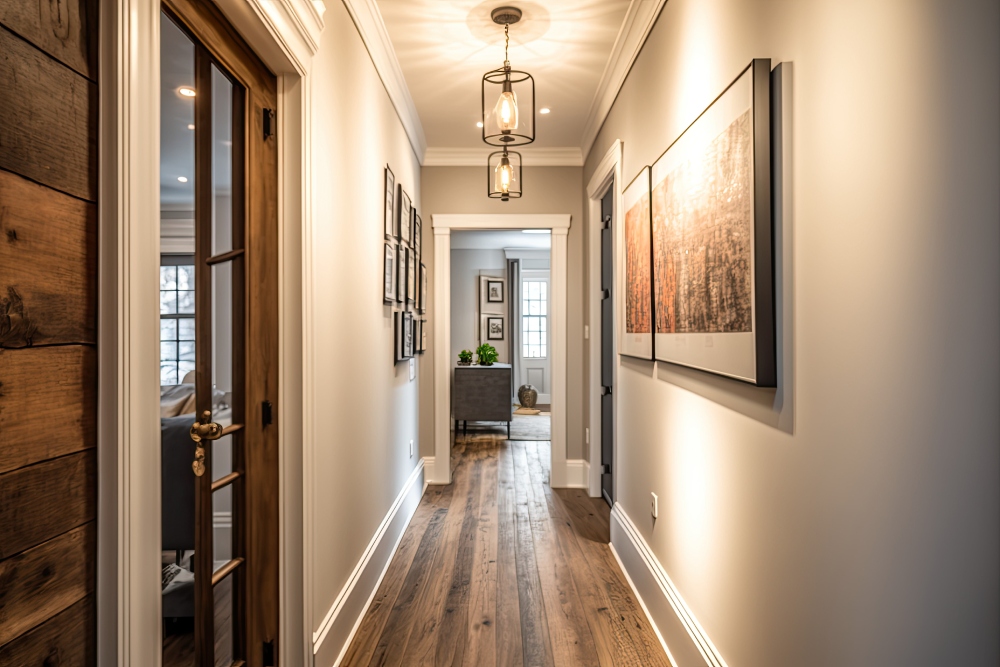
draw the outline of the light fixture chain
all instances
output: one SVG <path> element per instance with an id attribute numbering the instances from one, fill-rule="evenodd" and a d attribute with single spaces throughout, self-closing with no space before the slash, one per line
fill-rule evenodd
<path id="1" fill-rule="evenodd" d="M 508 56 L 509 46 L 509 24 L 505 24 L 505 59 L 504 64 L 505 68 L 510 68 L 509 55 Z"/>

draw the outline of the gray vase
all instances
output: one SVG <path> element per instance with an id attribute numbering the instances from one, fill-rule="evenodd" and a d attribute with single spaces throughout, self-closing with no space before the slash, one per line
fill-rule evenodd
<path id="1" fill-rule="evenodd" d="M 537 402 L 538 395 L 536 390 L 532 385 L 529 384 L 520 386 L 517 393 L 519 403 L 522 407 L 529 408 L 534 408 Z"/>

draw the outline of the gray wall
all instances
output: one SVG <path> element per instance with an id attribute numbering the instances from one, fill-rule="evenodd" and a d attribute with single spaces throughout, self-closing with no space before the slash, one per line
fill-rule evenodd
<path id="1" fill-rule="evenodd" d="M 568 265 L 569 277 L 567 311 L 567 459 L 586 458 L 587 453 L 584 443 L 584 425 L 586 417 L 584 382 L 586 375 L 583 330 L 584 304 L 583 281 L 585 261 L 583 251 L 584 230 L 583 219 L 584 194 L 581 167 L 524 167 L 524 197 L 506 202 L 487 198 L 486 193 L 485 167 L 422 167 L 421 172 L 421 214 L 424 221 L 423 240 L 424 254 L 430 285 L 434 279 L 433 236 L 430 219 L 433 214 L 490 213 L 572 214 L 572 222 L 568 237 Z M 429 349 L 423 357 L 419 371 L 421 380 L 420 411 L 421 455 L 433 457 L 433 351 Z M 436 323 L 428 317 L 429 340 Z M 433 293 L 428 307 L 433 309 Z"/>
<path id="2" fill-rule="evenodd" d="M 655 159 L 755 56 L 791 62 L 789 153 L 782 230 L 780 388 L 775 392 L 660 363 L 622 362 L 618 382 L 618 498 L 727 662 L 738 667 L 880 665 L 998 665 L 1000 480 L 1000 34 L 997 2 L 669 0 L 586 160 L 584 183 L 615 139 L 624 141 L 624 181 Z M 660 519 L 651 520 L 650 491 L 660 494 Z"/>
<path id="3" fill-rule="evenodd" d="M 502 249 L 488 250 L 451 249 L 451 359 L 456 362 L 458 353 L 463 349 L 468 349 L 474 352 L 479 342 L 479 321 L 478 292 L 480 275 L 499 277 L 505 281 L 505 300 L 503 305 L 506 340 L 489 342 L 497 349 L 499 362 L 510 363 L 509 344 L 509 323 L 506 319 L 508 315 L 509 297 L 506 282 L 506 258 Z"/>

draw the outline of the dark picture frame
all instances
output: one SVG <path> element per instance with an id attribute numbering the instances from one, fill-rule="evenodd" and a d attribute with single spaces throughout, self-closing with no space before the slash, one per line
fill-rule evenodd
<path id="1" fill-rule="evenodd" d="M 396 363 L 413 357 L 413 337 L 414 333 L 413 320 L 413 314 L 407 311 L 396 311 L 394 314 L 394 362 Z"/>
<path id="2" fill-rule="evenodd" d="M 754 59 L 680 135 L 653 164 L 651 176 L 651 205 L 653 221 L 655 358 L 766 387 L 776 387 L 776 370 L 771 155 L 771 71 L 769 59 Z M 725 179 L 707 177 L 725 173 Z"/>
<path id="3" fill-rule="evenodd" d="M 394 175 L 389 166 L 386 164 L 385 171 L 384 234 L 385 238 L 393 238 L 395 235 L 395 180 Z"/>
<path id="4" fill-rule="evenodd" d="M 491 316 L 486 318 L 486 325 L 487 331 L 486 340 L 496 340 L 500 341 L 504 340 L 504 318 Z"/>
<path id="5" fill-rule="evenodd" d="M 407 262 L 406 281 L 406 303 L 415 305 L 417 296 L 417 273 L 416 256 L 415 252 L 412 248 L 406 247 Z"/>
<path id="6" fill-rule="evenodd" d="M 418 256 L 422 253 L 422 219 L 416 212 L 414 208 L 414 213 L 413 242 L 413 246 Z"/>
<path id="7" fill-rule="evenodd" d="M 417 309 L 420 314 L 425 314 L 427 311 L 428 277 L 426 266 L 424 263 L 420 263 L 419 268 L 419 279 L 418 300 Z"/>
<path id="8" fill-rule="evenodd" d="M 411 241 L 411 224 L 410 220 L 412 213 L 412 206 L 410 198 L 400 184 L 399 189 L 400 204 L 399 209 L 398 222 L 399 226 L 397 232 L 400 242 L 409 245 Z"/>
<path id="9" fill-rule="evenodd" d="M 406 261 L 405 246 L 401 244 L 395 244 L 396 252 L 396 284 L 395 301 L 402 304 L 405 300 L 406 286 Z"/>
<path id="10" fill-rule="evenodd" d="M 383 299 L 385 303 L 393 303 L 396 298 L 396 284 L 397 280 L 396 275 L 396 247 L 394 243 L 388 242 L 384 244 L 384 274 Z"/>
<path id="11" fill-rule="evenodd" d="M 487 280 L 486 291 L 487 302 L 494 303 L 504 303 L 504 280 Z"/>

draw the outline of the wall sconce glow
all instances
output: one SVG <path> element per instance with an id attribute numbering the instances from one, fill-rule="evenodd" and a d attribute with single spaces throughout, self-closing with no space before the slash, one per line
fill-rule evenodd
<path id="1" fill-rule="evenodd" d="M 182 183 L 186 183 L 188 182 L 188 178 L 183 176 L 181 176 L 177 178 L 178 181 Z"/>
<path id="2" fill-rule="evenodd" d="M 179 94 L 185 97 L 195 97 L 196 93 L 194 89 L 189 87 L 181 87 L 177 90 Z"/>
<path id="3" fill-rule="evenodd" d="M 551 111 L 551 109 L 547 107 L 543 107 L 539 109 L 539 113 L 543 115 L 548 115 Z"/>

